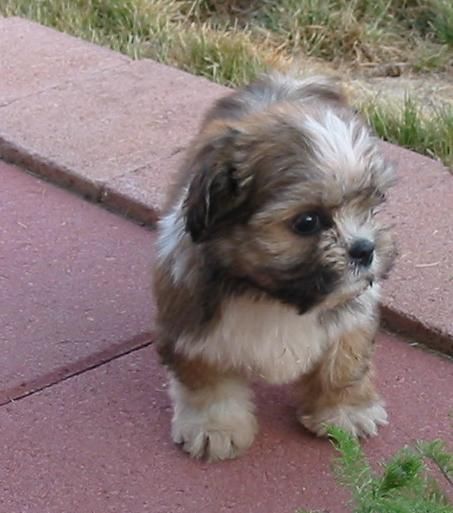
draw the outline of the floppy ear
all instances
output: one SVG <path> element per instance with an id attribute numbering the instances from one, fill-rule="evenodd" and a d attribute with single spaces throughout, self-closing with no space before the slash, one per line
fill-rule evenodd
<path id="1" fill-rule="evenodd" d="M 246 205 L 250 190 L 253 177 L 242 170 L 239 162 L 237 144 L 241 134 L 237 129 L 226 127 L 221 132 L 214 135 L 198 150 L 189 164 L 193 176 L 184 205 L 186 228 L 195 243 L 206 241 L 216 234 L 222 228 L 238 222 L 245 221 L 249 214 Z"/>

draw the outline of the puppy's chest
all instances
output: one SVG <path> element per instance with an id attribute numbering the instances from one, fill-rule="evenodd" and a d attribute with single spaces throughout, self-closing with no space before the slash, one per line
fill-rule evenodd
<path id="1" fill-rule="evenodd" d="M 327 334 L 319 323 L 315 313 L 300 315 L 294 309 L 273 301 L 253 301 L 247 298 L 235 298 L 224 305 L 222 318 L 208 336 L 185 345 L 185 350 L 200 356 L 217 365 L 236 368 L 250 375 L 262 378 L 268 382 L 282 384 L 296 380 L 299 376 L 311 369 L 320 358 L 327 344 Z"/>

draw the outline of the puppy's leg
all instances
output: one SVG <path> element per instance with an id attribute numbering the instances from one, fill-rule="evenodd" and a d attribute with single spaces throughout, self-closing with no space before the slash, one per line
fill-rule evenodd
<path id="1" fill-rule="evenodd" d="M 245 382 L 238 376 L 232 374 L 228 375 L 221 373 L 199 361 L 185 361 L 178 364 L 173 371 L 170 384 L 170 394 L 173 404 L 174 412 L 172 422 L 172 437 L 174 442 L 182 445 L 183 449 L 195 458 L 205 458 L 211 461 L 222 460 L 236 457 L 249 447 L 252 443 L 257 430 L 257 424 L 254 414 L 254 405 L 252 399 L 252 393 Z"/>
<path id="2" fill-rule="evenodd" d="M 370 365 L 374 333 L 370 333 L 365 330 L 357 330 L 342 337 L 328 352 L 317 367 L 307 375 L 303 377 L 300 384 L 303 401 L 299 420 L 306 428 L 320 436 L 326 435 L 326 427 L 330 424 L 336 425 L 356 436 L 376 436 L 378 426 L 387 424 L 387 414 L 381 401 L 372 383 L 372 373 Z"/>

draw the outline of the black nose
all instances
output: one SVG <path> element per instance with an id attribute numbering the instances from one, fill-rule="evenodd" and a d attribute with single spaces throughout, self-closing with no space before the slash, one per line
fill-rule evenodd
<path id="1" fill-rule="evenodd" d="M 365 266 L 369 266 L 373 259 L 374 246 L 373 242 L 367 239 L 359 239 L 354 242 L 350 248 L 349 252 L 350 256 L 354 262 L 360 265 Z"/>

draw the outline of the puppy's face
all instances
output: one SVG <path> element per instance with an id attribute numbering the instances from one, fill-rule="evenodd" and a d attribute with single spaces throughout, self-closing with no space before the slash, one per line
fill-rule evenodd
<path id="1" fill-rule="evenodd" d="M 227 275 L 246 282 L 280 300 L 293 305 L 303 312 L 320 303 L 333 304 L 344 302 L 358 295 L 388 272 L 394 257 L 394 246 L 388 231 L 379 225 L 376 212 L 393 180 L 393 172 L 379 153 L 376 140 L 361 119 L 345 106 L 314 104 L 306 106 L 283 102 L 262 112 L 250 115 L 239 121 L 214 121 L 207 126 L 193 153 L 191 165 L 195 170 L 184 205 L 186 227 L 195 243 L 203 245 L 208 265 Z"/>

